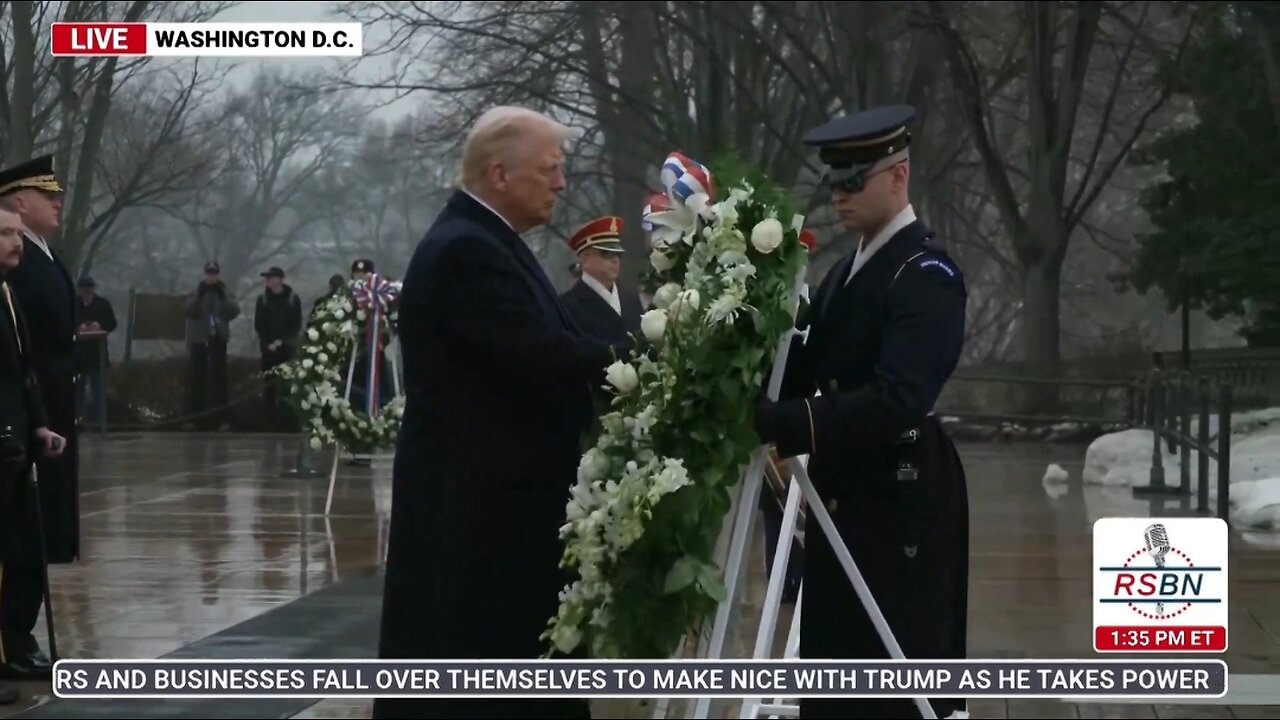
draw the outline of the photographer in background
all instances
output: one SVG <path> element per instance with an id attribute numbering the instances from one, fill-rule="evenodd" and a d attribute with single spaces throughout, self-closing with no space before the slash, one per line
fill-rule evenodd
<path id="1" fill-rule="evenodd" d="M 258 336 L 261 359 L 261 371 L 265 373 L 294 358 L 303 323 L 301 299 L 286 282 L 283 269 L 273 266 L 261 274 L 264 279 L 265 287 L 263 294 L 257 300 L 254 319 L 255 329 Z M 272 377 L 266 379 L 264 398 L 273 424 L 282 425 L 287 417 L 279 403 L 280 380 Z"/>
<path id="2" fill-rule="evenodd" d="M 42 599 L 45 558 L 36 515 L 39 500 L 30 472 L 37 457 L 52 459 L 61 456 L 66 440 L 49 429 L 32 358 L 32 347 L 27 322 L 8 283 L 9 273 L 19 265 L 23 256 L 23 223 L 16 214 L 0 208 L 0 579 L 0 639 L 3 662 L 0 666 L 0 678 L 22 680 L 50 678 L 52 666 L 34 650 L 31 632 L 37 620 Z M 13 704 L 20 695 L 14 687 L 0 685 L 0 704 Z"/>
<path id="3" fill-rule="evenodd" d="M 109 364 L 108 338 L 118 325 L 111 302 L 96 293 L 96 284 L 92 277 L 84 276 L 77 282 L 77 350 L 81 370 L 78 397 L 82 399 L 88 394 L 88 401 L 80 416 L 96 426 L 99 431 L 105 431 L 105 412 L 106 394 L 103 373 Z"/>
<path id="4" fill-rule="evenodd" d="M 230 336 L 229 323 L 240 315 L 240 308 L 221 279 L 219 263 L 211 262 L 206 264 L 201 282 L 189 297 L 186 312 L 186 335 L 192 363 L 191 398 L 191 413 L 201 413 L 212 407 L 224 410 L 228 400 L 227 348 Z"/>

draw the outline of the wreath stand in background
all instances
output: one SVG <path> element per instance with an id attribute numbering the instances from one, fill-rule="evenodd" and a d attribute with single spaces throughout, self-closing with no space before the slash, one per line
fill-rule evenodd
<path id="1" fill-rule="evenodd" d="M 344 450 L 356 455 L 394 447 L 402 418 L 404 399 L 399 373 L 395 304 L 401 285 L 372 273 L 365 279 L 349 283 L 347 292 L 338 292 L 318 306 L 306 331 L 297 358 L 268 372 L 286 381 L 289 389 L 288 400 L 298 417 L 309 447 L 314 451 L 331 444 L 335 449 L 324 513 L 326 517 L 330 514 L 336 486 L 337 470 Z M 358 343 L 363 343 L 370 359 L 364 407 L 357 409 L 351 405 L 351 393 L 354 385 Z M 380 349 L 386 353 L 393 378 L 393 398 L 380 408 L 380 364 L 377 360 Z M 383 333 L 389 338 L 385 350 L 379 346 Z"/>

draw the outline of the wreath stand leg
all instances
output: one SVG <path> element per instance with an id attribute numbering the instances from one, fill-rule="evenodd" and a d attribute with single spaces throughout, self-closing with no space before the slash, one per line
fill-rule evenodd
<path id="1" fill-rule="evenodd" d="M 800 521 L 800 503 L 803 491 L 798 483 L 793 480 L 790 484 L 777 543 L 762 612 L 762 618 L 757 630 L 753 659 L 764 659 L 771 656 L 774 638 L 780 614 L 782 591 L 791 557 L 792 542 Z M 756 718 L 763 714 L 767 716 L 799 717 L 799 705 L 780 704 L 780 698 L 774 698 L 772 703 L 764 704 L 762 698 L 749 698 L 743 702 L 738 718 Z M 791 621 L 783 656 L 786 660 L 798 657 L 798 651 L 801 603 L 799 595 Z M 801 583 L 800 593 L 802 597 L 803 587 Z"/>
<path id="2" fill-rule="evenodd" d="M 336 442 L 334 456 L 331 468 L 329 484 L 324 513 L 326 517 L 330 515 L 335 489 L 338 470 L 343 448 L 341 442 Z M 344 399 L 350 400 L 358 347 L 353 345 L 351 351 L 351 356 L 349 361 L 344 394 Z"/>
<path id="3" fill-rule="evenodd" d="M 717 609 L 709 641 L 699 656 L 709 659 L 723 659 L 730 615 L 738 599 L 738 591 L 747 570 L 748 550 L 754 537 L 755 519 L 767 456 L 767 447 L 761 446 L 754 453 L 729 516 L 733 529 L 727 565 L 723 565 L 726 596 Z M 787 461 L 794 477 L 787 505 L 792 503 L 797 485 L 808 504 L 807 511 L 813 513 L 890 655 L 895 660 L 905 660 L 903 652 L 868 586 L 808 476 L 806 467 L 794 457 Z M 797 331 L 791 330 L 780 340 L 768 389 L 768 397 L 775 400 L 779 395 L 791 341 Z M 709 717 L 711 697 L 697 698 L 693 717 L 703 719 Z M 936 714 L 925 698 L 912 698 L 925 720 L 936 720 Z M 780 592 L 780 585 L 787 563 L 775 563 L 770 583 L 771 588 Z M 779 542 L 790 543 L 796 520 L 793 515 L 780 533 Z M 779 605 L 775 604 L 772 618 L 762 617 L 761 622 L 775 627 Z M 802 270 L 792 294 L 793 302 L 798 299 L 803 283 Z"/>

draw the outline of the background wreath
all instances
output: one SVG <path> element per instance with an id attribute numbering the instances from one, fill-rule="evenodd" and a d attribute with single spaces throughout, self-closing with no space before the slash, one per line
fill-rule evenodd
<path id="1" fill-rule="evenodd" d="M 404 400 L 402 395 L 394 397 L 373 416 L 352 405 L 346 392 L 348 371 L 357 340 L 364 342 L 369 332 L 369 312 L 357 304 L 356 297 L 366 286 L 358 280 L 319 304 L 303 337 L 296 358 L 269 371 L 266 375 L 281 378 L 288 386 L 286 401 L 297 416 L 313 450 L 328 445 L 340 445 L 353 454 L 361 454 L 393 447 L 399 432 L 403 414 Z M 396 311 L 393 304 L 379 315 L 378 331 L 389 339 L 396 334 Z"/>

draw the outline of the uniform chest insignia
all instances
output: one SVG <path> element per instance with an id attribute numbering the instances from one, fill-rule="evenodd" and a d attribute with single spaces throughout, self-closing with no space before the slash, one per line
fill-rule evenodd
<path id="1" fill-rule="evenodd" d="M 955 277 L 959 274 L 957 269 L 951 263 L 939 258 L 930 257 L 922 259 L 917 262 L 917 266 L 920 270 L 941 272 L 950 277 Z"/>

